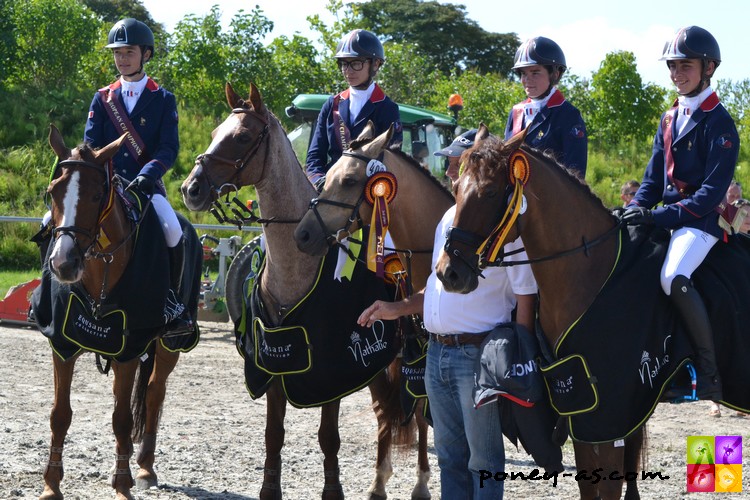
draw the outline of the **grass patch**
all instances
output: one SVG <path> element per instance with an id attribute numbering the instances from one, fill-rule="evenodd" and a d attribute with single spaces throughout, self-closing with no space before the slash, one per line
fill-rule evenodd
<path id="1" fill-rule="evenodd" d="M 4 298 L 11 287 L 24 283 L 33 279 L 42 277 L 39 269 L 32 269 L 30 270 L 0 271 L 0 299 Z"/>

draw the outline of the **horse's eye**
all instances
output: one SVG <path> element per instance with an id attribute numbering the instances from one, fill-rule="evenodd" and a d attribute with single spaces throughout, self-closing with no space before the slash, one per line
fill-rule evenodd
<path id="1" fill-rule="evenodd" d="M 252 138 L 251 134 L 247 132 L 242 132 L 236 136 L 236 140 L 239 144 L 243 145 L 247 144 L 251 142 Z"/>
<path id="2" fill-rule="evenodd" d="M 342 182 L 343 187 L 352 187 L 356 186 L 357 182 L 358 182 L 356 178 L 352 177 L 345 177 Z"/>

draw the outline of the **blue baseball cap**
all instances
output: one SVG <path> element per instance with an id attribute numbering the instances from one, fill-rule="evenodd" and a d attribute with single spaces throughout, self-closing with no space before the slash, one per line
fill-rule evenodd
<path id="1" fill-rule="evenodd" d="M 450 145 L 434 153 L 435 156 L 458 157 L 467 149 L 471 148 L 474 144 L 474 140 L 478 129 L 471 129 L 456 137 Z"/>

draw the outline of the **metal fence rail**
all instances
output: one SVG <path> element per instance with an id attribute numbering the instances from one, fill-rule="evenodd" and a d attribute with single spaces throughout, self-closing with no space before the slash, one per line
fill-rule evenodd
<path id="1" fill-rule="evenodd" d="M 18 222 L 35 223 L 40 224 L 43 218 L 39 217 L 30 217 L 8 216 L 0 216 L 0 222 Z M 207 230 L 219 230 L 236 231 L 238 230 L 237 226 L 230 225 L 210 224 L 192 224 L 196 229 Z M 243 226 L 241 230 L 251 232 L 262 232 L 262 227 L 258 226 Z"/>

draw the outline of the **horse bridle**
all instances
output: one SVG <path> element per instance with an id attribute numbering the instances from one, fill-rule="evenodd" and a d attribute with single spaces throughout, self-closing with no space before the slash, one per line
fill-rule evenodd
<path id="1" fill-rule="evenodd" d="M 350 229 L 353 223 L 357 222 L 359 227 L 363 227 L 363 222 L 359 210 L 360 207 L 365 198 L 364 188 L 355 205 L 327 199 L 317 198 L 313 198 L 310 203 L 309 208 L 314 214 L 329 246 L 337 245 L 342 239 L 351 235 Z M 329 230 L 322 218 L 317 209 L 318 205 L 327 205 L 351 209 L 352 211 L 346 222 L 345 226 L 334 232 Z M 352 151 L 348 150 L 341 153 L 344 156 L 355 158 L 367 164 L 374 159 Z M 381 155 L 377 160 L 383 160 Z"/>
<path id="2" fill-rule="evenodd" d="M 107 171 L 100 166 L 83 160 L 68 160 L 59 161 L 56 166 L 55 171 L 60 168 L 71 167 L 76 166 L 89 168 L 103 174 L 105 179 L 104 183 L 106 191 L 106 196 L 102 198 L 98 211 L 97 219 L 97 223 L 93 231 L 74 225 L 62 226 L 54 227 L 52 231 L 54 237 L 61 235 L 66 235 L 71 238 L 82 259 L 92 255 L 91 249 L 98 243 L 98 231 L 109 212 L 107 208 L 113 201 L 114 192 L 112 183 Z M 85 250 L 82 250 L 79 244 L 77 235 L 82 235 L 92 241 Z"/>
<path id="3" fill-rule="evenodd" d="M 221 193 L 222 189 L 227 186 L 237 191 L 237 184 L 225 183 L 217 187 L 211 179 L 207 168 L 205 168 L 204 160 L 210 160 L 229 165 L 235 168 L 232 180 L 241 173 L 260 148 L 269 131 L 269 125 L 268 112 L 265 117 L 253 109 L 245 106 L 245 102 L 241 101 L 241 107 L 232 109 L 232 114 L 250 114 L 254 116 L 264 124 L 263 128 L 256 138 L 255 141 L 242 158 L 238 159 L 229 159 L 213 153 L 204 153 L 197 156 L 195 163 L 204 167 L 204 172 L 211 188 L 217 194 L 217 198 Z"/>
<path id="4" fill-rule="evenodd" d="M 524 265 L 537 263 L 564 257 L 581 252 L 588 256 L 591 248 L 605 241 L 618 232 L 622 225 L 620 222 L 600 236 L 591 241 L 587 241 L 583 238 L 582 244 L 573 248 L 561 251 L 547 256 L 519 261 L 505 261 L 502 257 L 520 253 L 526 249 L 522 248 L 506 254 L 500 249 L 500 261 L 491 262 L 488 258 L 488 253 L 490 246 L 485 243 L 496 235 L 497 227 L 488 237 L 483 237 L 475 233 L 453 226 L 449 228 L 446 234 L 446 241 L 443 249 L 448 255 L 452 255 L 469 268 L 477 276 L 484 278 L 481 271 L 489 266 L 509 267 L 517 265 Z M 474 255 L 479 255 L 475 266 L 459 249 L 451 247 L 453 242 L 463 243 L 472 249 Z M 513 187 L 509 184 L 506 188 L 502 198 L 504 204 L 501 208 L 501 218 L 505 218 L 512 207 L 508 200 Z M 479 247 L 484 245 L 483 251 L 479 252 Z"/>

